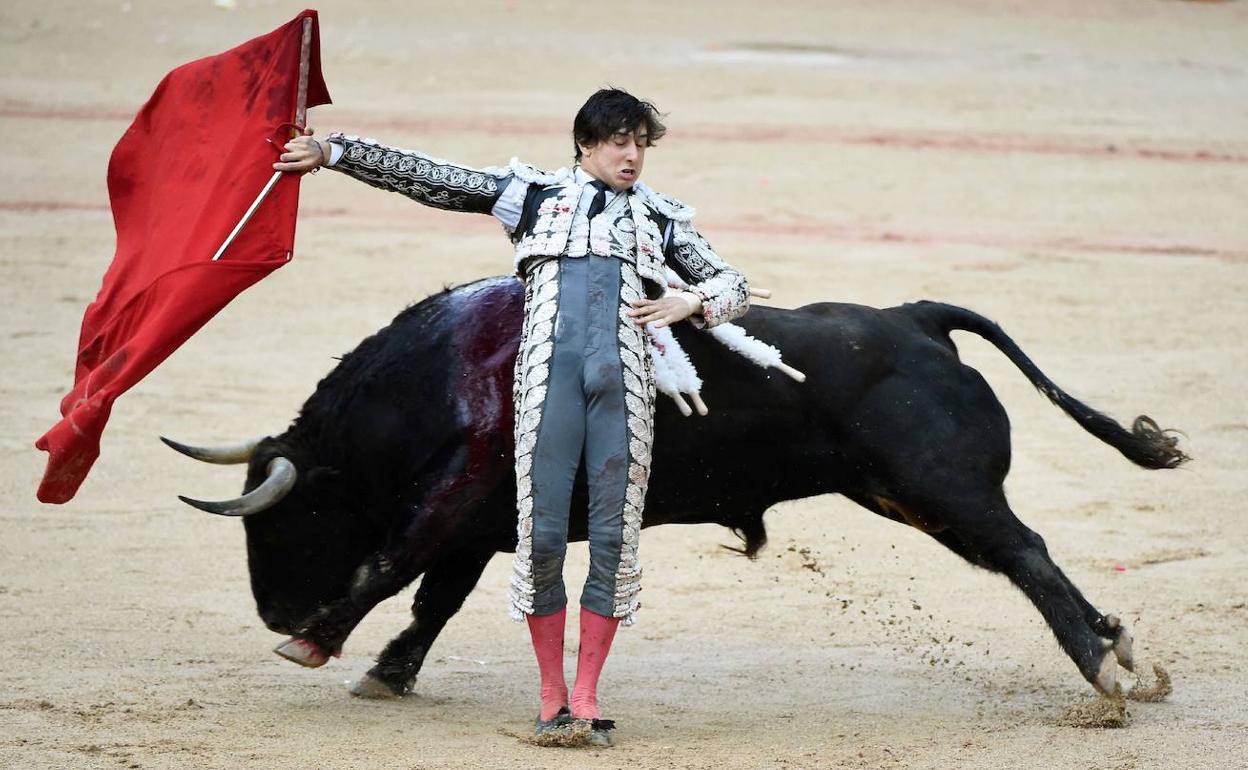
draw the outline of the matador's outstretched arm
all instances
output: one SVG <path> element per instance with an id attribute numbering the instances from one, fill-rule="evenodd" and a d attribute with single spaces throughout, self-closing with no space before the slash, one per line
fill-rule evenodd
<path id="1" fill-rule="evenodd" d="M 399 193 L 426 205 L 446 210 L 490 214 L 512 177 L 509 169 L 476 169 L 429 156 L 421 152 L 382 145 L 374 140 L 334 133 L 325 140 L 315 140 L 310 135 L 297 137 L 289 142 L 275 169 L 281 171 L 309 172 L 325 165 L 377 188 Z"/>

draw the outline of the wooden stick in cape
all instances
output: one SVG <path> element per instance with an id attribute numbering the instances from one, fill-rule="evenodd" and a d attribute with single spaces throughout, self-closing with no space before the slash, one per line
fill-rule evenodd
<path id="1" fill-rule="evenodd" d="M 290 138 L 297 136 L 302 132 L 305 126 L 307 107 L 307 89 L 310 67 L 310 59 L 312 20 L 309 16 L 303 19 L 300 66 L 294 124 Z M 225 251 L 271 191 L 284 172 L 276 171 L 271 177 L 239 221 L 212 257 L 212 261 L 218 261 Z"/>

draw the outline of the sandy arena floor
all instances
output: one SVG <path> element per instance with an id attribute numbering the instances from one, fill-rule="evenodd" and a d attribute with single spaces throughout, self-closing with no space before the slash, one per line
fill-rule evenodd
<path id="1" fill-rule="evenodd" d="M 1131 704 L 1122 730 L 1065 727 L 1062 714 L 1093 695 L 1028 602 L 1004 578 L 973 570 L 923 536 L 830 497 L 782 505 L 768 514 L 771 546 L 753 563 L 721 550 L 732 535 L 710 525 L 645 532 L 646 607 L 637 627 L 622 632 L 603 680 L 605 705 L 622 726 L 612 751 L 538 749 L 515 738 L 531 726 L 537 677 L 526 632 L 503 613 L 507 559 L 499 557 L 431 652 L 414 696 L 398 702 L 361 702 L 344 688 L 407 621 L 410 591 L 380 606 L 348 641 L 345 658 L 313 672 L 279 661 L 251 603 L 240 525 L 185 509 L 174 496 L 233 497 L 243 481 L 238 469 L 204 467 L 168 452 L 157 434 L 210 444 L 281 430 L 339 354 L 441 285 L 509 271 L 509 245 L 490 220 L 434 212 L 328 173 L 305 182 L 296 262 L 247 292 L 116 406 L 98 465 L 75 500 L 60 508 L 33 499 L 45 456 L 32 449 L 70 383 L 77 328 L 114 249 L 104 178 L 109 151 L 165 71 L 277 27 L 304 6 L 266 2 L 47 2 L 0 8 L 0 124 L 6 148 L 0 206 L 0 328 L 3 470 L 0 476 L 0 763 L 5 768 L 871 768 L 1248 768 L 1248 537 L 1244 529 L 1248 291 L 1248 3 L 1163 0 L 926 1 L 627 4 L 503 1 L 465 3 L 337 2 L 321 6 L 324 73 L 337 103 L 312 113 L 319 132 L 340 129 L 483 166 L 517 156 L 550 168 L 568 162 L 570 117 L 591 90 L 611 82 L 653 99 L 669 114 L 670 134 L 648 158 L 645 180 L 700 207 L 700 229 L 781 306 L 833 299 L 887 306 L 924 297 L 966 305 L 999 321 L 1056 382 L 1122 420 L 1143 412 L 1185 432 L 1195 461 L 1180 471 L 1147 472 L 1132 466 L 1048 404 L 994 348 L 965 334 L 957 341 L 1007 405 L 1015 432 L 1011 501 L 1089 598 L 1133 626 L 1139 659 L 1168 667 L 1175 691 L 1165 703 Z M 582 579 L 584 545 L 572 547 L 569 583 Z"/>

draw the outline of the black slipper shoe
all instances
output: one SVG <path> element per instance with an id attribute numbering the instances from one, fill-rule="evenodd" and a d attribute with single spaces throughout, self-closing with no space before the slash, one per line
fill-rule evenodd
<path id="1" fill-rule="evenodd" d="M 590 731 L 586 739 L 586 744 L 591 746 L 608 747 L 613 746 L 613 741 L 609 732 L 615 729 L 615 724 L 614 720 L 602 719 L 594 719 L 590 720 L 582 719 L 576 719 L 574 724 L 588 724 Z"/>
<path id="2" fill-rule="evenodd" d="M 554 717 L 548 720 L 542 720 L 539 715 L 535 722 L 535 728 L 534 735 L 539 736 L 565 727 L 571 724 L 572 720 L 569 708 L 563 705 Z"/>

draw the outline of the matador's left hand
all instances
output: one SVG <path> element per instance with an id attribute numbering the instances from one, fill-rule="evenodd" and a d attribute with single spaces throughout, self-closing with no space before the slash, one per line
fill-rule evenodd
<path id="1" fill-rule="evenodd" d="M 666 296 L 656 300 L 644 299 L 631 301 L 632 309 L 626 312 L 639 325 L 653 322 L 656 327 L 664 327 L 683 320 L 693 314 L 701 311 L 701 300 L 693 293 L 685 292 Z"/>

